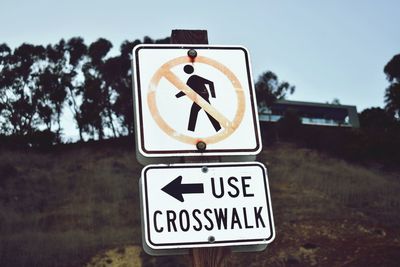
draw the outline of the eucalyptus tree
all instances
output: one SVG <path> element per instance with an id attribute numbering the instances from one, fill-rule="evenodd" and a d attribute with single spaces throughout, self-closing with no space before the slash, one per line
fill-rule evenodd
<path id="1" fill-rule="evenodd" d="M 123 42 L 120 47 L 120 56 L 107 60 L 105 67 L 104 77 L 106 82 L 112 86 L 117 94 L 115 101 L 113 104 L 113 109 L 119 119 L 124 130 L 129 135 L 133 135 L 133 101 L 132 78 L 132 51 L 134 47 L 142 43 L 139 39 Z M 151 44 L 155 43 L 160 44 L 167 44 L 171 42 L 169 37 L 162 39 L 154 40 L 147 36 L 143 38 L 143 43 L 147 44 Z"/>
<path id="2" fill-rule="evenodd" d="M 117 133 L 114 124 L 112 112 L 112 100 L 113 90 L 104 80 L 104 68 L 107 54 L 108 54 L 112 47 L 111 42 L 103 38 L 101 38 L 89 45 L 88 54 L 88 60 L 83 67 L 84 82 L 83 87 L 83 96 L 81 108 L 83 124 L 85 132 L 95 139 L 96 135 L 101 141 L 105 136 L 105 130 L 107 127 L 111 129 L 114 137 L 116 137 Z"/>
<path id="3" fill-rule="evenodd" d="M 386 106 L 385 107 L 388 112 L 394 115 L 397 120 L 400 120 L 400 54 L 393 57 L 384 67 L 384 73 L 386 74 L 387 78 L 390 83 L 389 87 L 385 90 L 385 102 Z"/>
<path id="4" fill-rule="evenodd" d="M 82 70 L 83 66 L 87 60 L 87 53 L 88 49 L 82 38 L 78 37 L 70 38 L 65 45 L 66 60 L 65 65 L 65 69 L 63 72 L 63 79 L 62 83 L 66 85 L 67 90 L 67 94 L 66 99 L 72 113 L 78 129 L 79 133 L 80 140 L 83 141 L 84 124 L 83 121 L 81 108 L 83 91 L 83 85 Z"/>
<path id="5" fill-rule="evenodd" d="M 115 100 L 113 103 L 112 108 L 117 116 L 122 129 L 122 133 L 128 133 L 128 135 L 133 135 L 133 102 L 132 79 L 132 68 L 131 64 L 132 56 L 132 50 L 137 45 L 142 43 L 139 39 L 132 42 L 126 41 L 121 44 L 120 51 L 120 55 L 116 57 L 107 60 L 104 67 L 104 79 L 108 85 L 114 88 L 116 95 Z"/>
<path id="6" fill-rule="evenodd" d="M 9 81 L 9 73 L 10 75 L 9 65 L 10 57 L 12 52 L 10 48 L 9 48 L 7 44 L 3 43 L 4 44 L 0 44 L 0 134 L 9 134 L 9 123 L 8 119 L 9 113 L 9 109 L 7 108 L 8 102 L 8 97 L 7 93 Z"/>
<path id="7" fill-rule="evenodd" d="M 276 100 L 280 99 L 284 99 L 287 93 L 293 94 L 295 87 L 291 85 L 287 82 L 283 81 L 283 82 L 279 81 L 278 76 L 271 71 L 266 71 L 258 77 L 258 79 L 255 84 L 255 88 L 257 101 L 259 107 L 270 107 Z"/>
<path id="8" fill-rule="evenodd" d="M 43 71 L 39 75 L 37 82 L 37 87 L 42 93 L 39 108 L 39 113 L 46 124 L 49 131 L 52 131 L 52 124 L 56 124 L 57 128 L 55 132 L 57 142 L 61 142 L 61 130 L 62 132 L 61 121 L 63 112 L 63 108 L 68 92 L 68 88 L 72 88 L 70 73 L 66 68 L 67 64 L 66 49 L 66 43 L 63 39 L 54 45 L 48 45 L 46 48 L 46 65 Z"/>
<path id="9" fill-rule="evenodd" d="M 40 104 L 43 96 L 42 91 L 38 89 L 36 85 L 39 75 L 43 70 L 45 55 L 45 48 L 42 46 L 37 46 L 25 43 L 18 47 L 11 53 L 10 49 L 4 46 L 2 48 L 2 55 L 7 55 L 2 57 L 2 61 L 7 61 L 2 66 L 1 72 L 2 77 L 0 86 L 1 88 L 1 112 L 3 129 L 7 128 L 7 134 L 11 134 L 19 136 L 32 135 L 42 123 L 47 121 L 41 117 Z"/>

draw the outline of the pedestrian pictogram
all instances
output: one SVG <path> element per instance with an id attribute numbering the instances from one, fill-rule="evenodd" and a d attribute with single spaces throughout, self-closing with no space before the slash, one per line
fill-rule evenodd
<path id="1" fill-rule="evenodd" d="M 186 84 L 192 89 L 201 97 L 209 103 L 210 103 L 209 98 L 210 94 L 214 98 L 216 97 L 215 92 L 214 83 L 204 78 L 197 75 L 191 75 Z M 189 131 L 194 131 L 196 125 L 198 113 L 202 107 L 195 102 L 193 102 L 190 113 L 188 128 Z M 214 128 L 218 132 L 221 128 L 219 122 L 211 115 L 205 111 L 208 117 Z M 193 74 L 194 70 L 193 66 L 189 65 L 185 65 L 184 70 L 186 74 Z M 178 98 L 183 96 L 186 94 L 182 91 L 175 95 Z M 207 84 L 209 87 L 210 93 L 208 91 Z"/>
<path id="2" fill-rule="evenodd" d="M 253 84 L 251 77 L 249 58 L 247 50 L 242 47 L 152 45 L 151 45 L 139 45 L 134 50 L 134 77 L 137 142 L 140 153 L 147 157 L 178 156 L 215 155 L 255 155 L 260 151 L 261 147 Z M 189 50 L 195 50 L 197 54 L 194 58 L 187 55 Z M 205 143 L 206 149 L 202 150 L 198 149 L 198 142 Z"/>

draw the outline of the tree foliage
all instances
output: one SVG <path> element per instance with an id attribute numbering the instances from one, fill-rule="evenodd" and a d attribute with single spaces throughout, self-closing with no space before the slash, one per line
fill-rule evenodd
<path id="1" fill-rule="evenodd" d="M 122 42 L 119 55 L 110 56 L 113 47 L 112 43 L 104 38 L 100 38 L 88 45 L 79 37 L 75 37 L 66 41 L 62 39 L 57 44 L 44 46 L 38 45 L 24 44 L 12 50 L 7 44 L 0 44 L 0 136 L 20 136 L 29 143 L 37 143 L 34 139 L 51 136 L 51 143 L 62 141 L 64 130 L 66 125 L 63 121 L 63 116 L 69 113 L 75 123 L 81 141 L 89 139 L 99 139 L 133 134 L 133 93 L 131 87 L 131 71 L 132 49 L 143 41 L 138 40 Z M 169 43 L 169 38 L 155 40 L 146 36 L 143 43 Z"/>
<path id="2" fill-rule="evenodd" d="M 1 68 L 2 78 L 0 84 L 2 130 L 9 134 L 20 135 L 29 135 L 33 133 L 39 124 L 47 122 L 46 118 L 42 116 L 45 112 L 45 108 L 42 103 L 43 93 L 36 85 L 40 74 L 43 69 L 41 62 L 44 58 L 44 47 L 27 44 L 23 44 L 15 49 L 13 53 L 8 53 L 6 47 L 2 48 L 6 54 L 2 59 L 3 64 Z"/>
<path id="3" fill-rule="evenodd" d="M 277 99 L 284 99 L 287 93 L 292 94 L 295 90 L 295 86 L 290 85 L 288 82 L 283 81 L 283 82 L 279 81 L 278 77 L 274 72 L 268 71 L 260 75 L 255 83 L 255 87 L 257 102 L 260 108 L 264 106 L 270 107 Z"/>
<path id="4" fill-rule="evenodd" d="M 372 131 L 379 131 L 381 130 L 386 131 L 394 127 L 395 123 L 393 117 L 388 114 L 384 109 L 376 107 L 377 108 L 369 108 L 362 111 L 359 116 L 361 128 Z"/>
<path id="5" fill-rule="evenodd" d="M 388 80 L 391 82 L 400 82 L 400 54 L 396 55 L 386 64 L 384 68 L 384 72 L 387 76 Z"/>
<path id="6" fill-rule="evenodd" d="M 393 57 L 384 67 L 384 71 L 390 84 L 385 92 L 385 102 L 386 106 L 385 107 L 388 112 L 392 114 L 398 119 L 400 118 L 400 54 Z"/>
<path id="7" fill-rule="evenodd" d="M 111 102 L 112 88 L 105 83 L 103 78 L 104 74 L 105 57 L 106 57 L 112 47 L 111 42 L 103 38 L 101 38 L 89 45 L 88 54 L 88 58 L 82 69 L 84 77 L 82 101 L 81 107 L 82 117 L 82 123 L 86 133 L 88 133 L 92 138 L 96 137 L 101 140 L 105 138 L 104 129 L 107 125 L 112 129 L 114 137 L 116 137 L 116 131 L 113 123 Z"/>
<path id="8" fill-rule="evenodd" d="M 67 59 L 65 63 L 66 71 L 65 70 L 66 77 L 66 81 L 69 83 L 66 87 L 68 92 L 67 97 L 68 105 L 72 113 L 78 129 L 79 133 L 80 140 L 83 141 L 83 131 L 84 133 L 83 124 L 83 117 L 80 106 L 81 102 L 81 97 L 83 90 L 82 80 L 79 79 L 79 75 L 82 71 L 82 66 L 86 58 L 87 52 L 87 47 L 83 39 L 78 37 L 79 38 L 71 38 L 66 44 L 65 49 L 66 53 L 65 56 Z"/>

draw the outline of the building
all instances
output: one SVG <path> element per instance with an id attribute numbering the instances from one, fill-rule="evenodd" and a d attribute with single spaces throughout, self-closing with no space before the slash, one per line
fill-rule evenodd
<path id="1" fill-rule="evenodd" d="M 359 128 L 359 121 L 356 106 L 333 104 L 316 103 L 284 100 L 278 100 L 269 108 L 265 107 L 259 108 L 259 118 L 261 122 L 275 122 L 282 118 L 287 112 L 295 112 L 301 120 L 303 124 L 326 126 L 348 127 Z"/>

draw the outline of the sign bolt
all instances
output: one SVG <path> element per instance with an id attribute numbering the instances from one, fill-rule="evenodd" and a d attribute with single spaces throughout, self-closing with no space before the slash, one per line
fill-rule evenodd
<path id="1" fill-rule="evenodd" d="M 201 152 L 204 152 L 206 149 L 206 143 L 203 141 L 199 141 L 196 145 L 197 150 Z"/>
<path id="2" fill-rule="evenodd" d="M 194 49 L 190 49 L 187 53 L 187 54 L 191 59 L 195 59 L 193 58 L 197 57 L 197 51 Z"/>
<path id="3" fill-rule="evenodd" d="M 213 236 L 209 236 L 208 239 L 209 244 L 210 243 L 214 243 L 215 241 L 215 237 Z"/>
<path id="4" fill-rule="evenodd" d="M 203 173 L 207 173 L 208 171 L 208 167 L 207 166 L 203 166 L 201 169 L 201 170 Z"/>

